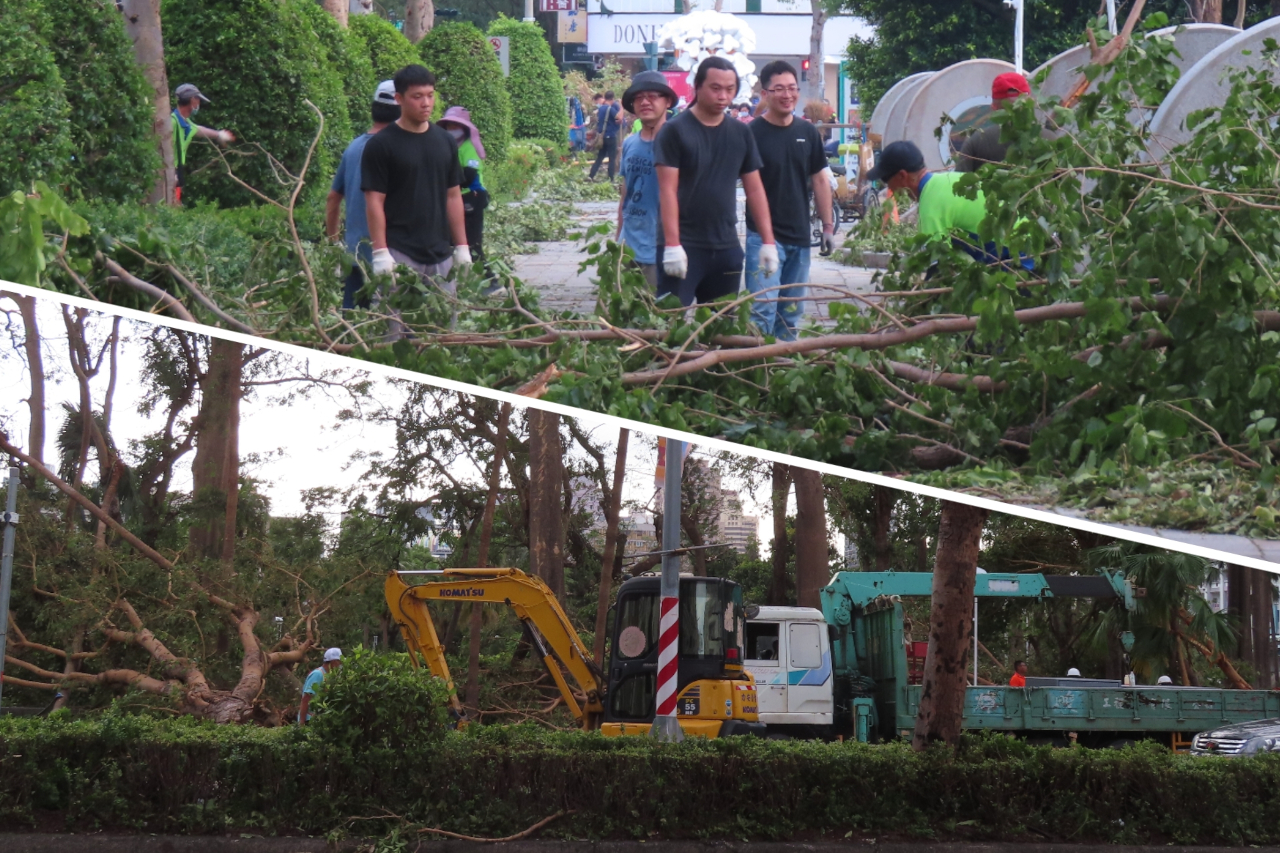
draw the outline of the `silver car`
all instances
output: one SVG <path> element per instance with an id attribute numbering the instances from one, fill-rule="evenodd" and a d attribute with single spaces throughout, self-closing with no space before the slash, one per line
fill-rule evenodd
<path id="1" fill-rule="evenodd" d="M 1192 741 L 1191 755 L 1245 756 L 1267 753 L 1280 754 L 1280 718 L 1234 724 L 1195 735 Z"/>

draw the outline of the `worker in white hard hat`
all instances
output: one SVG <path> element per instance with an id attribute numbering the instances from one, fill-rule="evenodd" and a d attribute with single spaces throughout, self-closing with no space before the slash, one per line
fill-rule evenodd
<path id="1" fill-rule="evenodd" d="M 304 683 L 299 714 L 299 723 L 305 725 L 311 719 L 310 706 L 311 697 L 315 696 L 319 687 L 327 673 L 341 666 L 342 658 L 342 652 L 340 648 L 335 647 L 327 649 L 324 653 L 322 665 L 311 672 Z"/>
<path id="2" fill-rule="evenodd" d="M 1079 668 L 1072 667 L 1067 670 L 1066 677 L 1071 678 L 1078 678 L 1082 677 Z"/>
<path id="3" fill-rule="evenodd" d="M 1171 677 L 1167 675 L 1161 675 L 1157 681 L 1157 685 L 1166 685 L 1173 686 L 1173 681 Z"/>

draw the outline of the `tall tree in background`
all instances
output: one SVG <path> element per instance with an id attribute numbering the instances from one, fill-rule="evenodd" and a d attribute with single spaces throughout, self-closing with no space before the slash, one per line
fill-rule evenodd
<path id="1" fill-rule="evenodd" d="M 238 444 L 244 358 L 244 344 L 215 338 L 210 341 L 208 368 L 201 381 L 201 405 L 194 422 L 196 454 L 192 463 L 193 493 L 197 516 L 189 531 L 189 547 L 193 556 L 220 560 L 229 564 L 234 557 L 237 506 L 239 493 L 239 453 Z"/>
<path id="2" fill-rule="evenodd" d="M 772 466 L 772 498 L 773 538 L 771 550 L 772 578 L 769 590 L 769 605 L 784 605 L 789 603 L 791 584 L 787 569 L 790 552 L 790 546 L 786 523 L 787 507 L 791 484 L 791 467 L 785 464 L 774 462 Z"/>
<path id="3" fill-rule="evenodd" d="M 815 471 L 791 466 L 791 475 L 795 485 L 797 512 L 795 527 L 795 552 L 797 605 L 803 607 L 820 608 L 819 592 L 830 579 L 830 566 L 828 556 L 828 534 L 825 496 L 821 474 Z"/>
<path id="4" fill-rule="evenodd" d="M 403 32 L 410 42 L 417 44 L 433 28 L 435 12 L 433 0 L 407 0 L 406 6 Z"/>
<path id="5" fill-rule="evenodd" d="M 344 29 L 348 27 L 349 4 L 348 0 L 323 0 L 322 4 L 325 11 L 333 17 Z"/>
<path id="6" fill-rule="evenodd" d="M 27 401 L 29 420 L 27 451 L 36 459 L 42 462 L 45 442 L 45 376 L 40 336 L 36 314 L 36 304 L 34 296 L 24 296 L 13 293 L 4 293 L 6 297 L 12 299 L 18 306 L 24 332 L 23 345 L 29 376 L 29 392 Z"/>
<path id="7" fill-rule="evenodd" d="M 483 512 L 476 564 L 477 568 L 488 568 L 493 528 L 511 410 L 511 404 L 504 403 L 501 407 L 496 430 L 496 441 L 491 459 L 485 507 Z M 471 604 L 468 668 L 464 701 L 468 707 L 477 708 L 479 699 L 479 667 L 480 659 L 483 604 L 478 601 Z"/>
<path id="8" fill-rule="evenodd" d="M 607 615 L 619 544 L 619 521 L 630 433 L 629 429 L 621 427 L 617 446 L 612 484 L 606 495 L 605 506 L 606 529 L 599 584 L 595 625 L 594 658 L 603 669 L 605 648 Z"/>
<path id="9" fill-rule="evenodd" d="M 917 751 L 938 740 L 954 747 L 961 733 L 966 683 L 966 660 L 972 639 L 974 588 L 981 539 L 988 511 L 971 506 L 943 501 L 933 579 L 928 644 L 918 713 L 912 746 Z"/>
<path id="10" fill-rule="evenodd" d="M 118 0 L 125 19 L 126 31 L 132 43 L 135 57 L 153 91 L 155 139 L 163 166 L 145 200 L 150 204 L 173 203 L 176 179 L 169 86 L 165 62 L 160 10 L 160 0 Z"/>
<path id="11" fill-rule="evenodd" d="M 564 565 L 564 536 L 562 506 L 563 472 L 563 453 L 560 436 L 560 414 L 531 408 L 527 414 L 528 429 L 530 498 L 529 503 L 529 542 L 530 568 L 532 573 L 543 579 L 557 596 L 563 600 L 565 592 Z"/>

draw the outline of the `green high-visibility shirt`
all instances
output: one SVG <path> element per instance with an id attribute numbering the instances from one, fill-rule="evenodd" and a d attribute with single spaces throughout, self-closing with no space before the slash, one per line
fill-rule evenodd
<path id="1" fill-rule="evenodd" d="M 183 119 L 175 108 L 171 114 L 174 141 L 177 166 L 185 166 L 187 150 L 191 141 L 197 134 L 199 127 L 189 118 Z"/>
<path id="2" fill-rule="evenodd" d="M 477 174 L 473 185 L 464 184 L 461 188 L 461 192 L 465 193 L 475 189 L 483 189 L 483 164 L 473 143 L 470 139 L 464 139 L 458 145 L 460 165 L 463 169 L 470 168 L 475 169 Z"/>
<path id="3" fill-rule="evenodd" d="M 979 227 L 986 215 L 984 195 L 980 189 L 973 200 L 956 195 L 954 186 L 964 175 L 959 172 L 930 172 L 922 181 L 918 203 L 918 227 L 920 232 L 931 235 L 949 234 L 954 227 L 972 234 L 979 234 Z"/>

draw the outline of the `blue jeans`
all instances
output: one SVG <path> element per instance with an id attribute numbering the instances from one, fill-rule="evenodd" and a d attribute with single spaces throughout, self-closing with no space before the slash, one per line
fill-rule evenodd
<path id="1" fill-rule="evenodd" d="M 804 286 L 810 275 L 810 247 L 776 243 L 779 259 L 779 269 L 772 277 L 765 277 L 760 269 L 759 259 L 762 240 L 758 233 L 747 230 L 745 267 L 747 291 L 754 295 L 771 288 L 782 286 L 780 290 L 772 290 L 754 301 L 751 310 L 752 321 L 763 335 L 775 337 L 779 341 L 796 340 L 799 322 L 804 312 L 803 298 L 808 294 Z M 778 301 L 779 297 L 792 301 Z"/>

